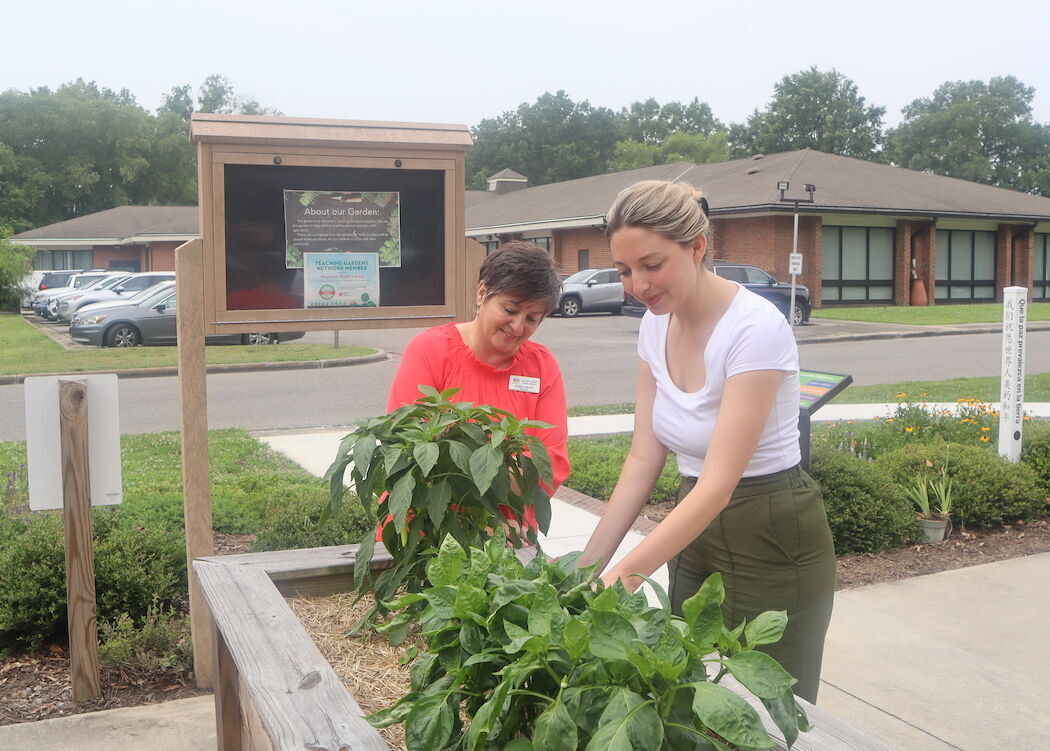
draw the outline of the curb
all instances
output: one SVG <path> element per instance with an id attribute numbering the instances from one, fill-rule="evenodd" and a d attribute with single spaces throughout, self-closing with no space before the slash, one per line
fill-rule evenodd
<path id="1" fill-rule="evenodd" d="M 926 330 L 915 330 L 846 334 L 831 334 L 796 340 L 797 345 L 859 341 L 958 335 L 999 333 L 1003 332 L 1001 326 L 988 325 L 977 328 L 964 329 L 939 327 Z M 1026 326 L 1026 333 L 1036 331 L 1050 331 L 1050 322 L 1030 322 Z"/>
<path id="2" fill-rule="evenodd" d="M 207 374 L 218 373 L 291 370 L 304 369 L 318 369 L 359 365 L 382 361 L 388 359 L 388 354 L 384 351 L 380 350 L 373 354 L 354 357 L 324 360 L 292 361 L 284 361 L 257 363 L 234 363 L 209 365 L 206 369 Z M 0 376 L 0 385 L 21 384 L 28 377 L 69 376 L 116 373 L 119 378 L 136 378 L 170 376 L 178 375 L 178 368 L 173 366 L 157 368 L 142 368 L 123 370 L 100 370 L 54 373 L 40 373 Z"/>

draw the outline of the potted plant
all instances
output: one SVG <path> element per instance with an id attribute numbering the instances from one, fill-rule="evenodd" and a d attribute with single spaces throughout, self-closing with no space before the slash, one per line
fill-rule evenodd
<path id="1" fill-rule="evenodd" d="M 355 563 L 355 590 L 375 593 L 377 605 L 361 622 L 373 622 L 399 590 L 418 591 L 426 584 L 426 564 L 437 552 L 442 540 L 450 536 L 465 548 L 483 546 L 494 529 L 507 525 L 506 533 L 514 547 L 536 542 L 536 530 L 524 523 L 526 507 L 533 506 L 540 531 L 547 532 L 551 513 L 550 499 L 539 483 L 552 483 L 551 458 L 540 439 L 526 431 L 552 427 L 544 422 L 518 419 L 504 409 L 450 400 L 459 389 L 441 391 L 421 385 L 422 398 L 382 416 L 359 421 L 357 428 L 343 439 L 336 458 L 325 475 L 330 484 L 329 512 L 338 513 L 345 493 L 344 476 L 349 467 L 355 492 L 372 526 L 360 541 Z M 394 565 L 372 579 L 368 571 L 378 537 L 394 560 Z M 395 634 L 407 633 L 408 616 L 386 625 Z"/>
<path id="2" fill-rule="evenodd" d="M 787 623 L 785 611 L 770 611 L 731 629 L 723 620 L 724 585 L 718 573 L 708 578 L 696 594 L 683 604 L 683 617 L 673 616 L 667 594 L 650 580 L 662 606 L 650 607 L 644 594 L 627 592 L 620 582 L 605 588 L 590 569 L 575 567 L 576 552 L 553 562 L 540 555 L 525 566 L 505 544 L 500 527 L 485 547 L 464 549 L 450 535 L 427 565 L 429 586 L 387 604 L 392 609 L 414 609 L 427 648 L 412 658 L 411 691 L 397 703 L 366 718 L 377 728 L 404 722 L 408 751 L 503 749 L 507 751 L 601 749 L 695 749 L 709 751 L 768 748 L 774 745 L 755 709 L 736 692 L 719 683 L 729 674 L 764 705 L 790 747 L 809 723 L 792 694 L 793 679 L 773 658 L 755 648 L 780 640 Z"/>
<path id="3" fill-rule="evenodd" d="M 952 509 L 952 479 L 947 474 L 947 467 L 943 467 L 939 478 L 931 479 L 922 474 L 915 478 L 914 484 L 905 489 L 908 496 L 916 506 L 919 524 L 923 529 L 926 541 L 930 543 L 943 542 L 949 534 L 950 516 Z"/>

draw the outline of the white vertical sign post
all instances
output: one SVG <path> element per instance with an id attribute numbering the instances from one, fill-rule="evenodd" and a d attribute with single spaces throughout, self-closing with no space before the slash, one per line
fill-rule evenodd
<path id="1" fill-rule="evenodd" d="M 792 250 L 789 263 L 791 274 L 791 288 L 788 315 L 789 324 L 793 327 L 795 326 L 794 314 L 796 295 L 796 284 L 797 274 L 801 272 L 801 254 L 798 253 L 798 241 L 799 221 L 798 204 L 796 201 L 795 206 L 793 225 L 793 233 Z M 798 271 L 795 270 L 797 265 Z"/>
<path id="2" fill-rule="evenodd" d="M 1012 462 L 1018 462 L 1021 456 L 1024 409 L 1024 352 L 1027 310 L 1027 287 L 1012 286 L 1004 288 L 1001 393 L 998 453 Z"/>

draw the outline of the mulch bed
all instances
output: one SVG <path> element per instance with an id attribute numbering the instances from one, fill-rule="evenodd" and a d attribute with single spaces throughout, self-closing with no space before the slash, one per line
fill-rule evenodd
<path id="1" fill-rule="evenodd" d="M 134 674 L 102 668 L 103 698 L 74 705 L 71 696 L 68 656 L 62 645 L 51 645 L 34 653 L 21 653 L 0 658 L 0 726 L 118 707 L 133 706 L 211 693 L 195 688 L 189 677 L 170 673 Z M 914 545 L 880 553 L 839 557 L 837 589 L 845 589 L 1050 551 L 1050 523 L 1045 520 L 1009 525 L 996 530 L 955 531 L 945 543 Z M 365 674 L 376 677 L 367 688 L 355 684 L 352 692 L 366 713 L 388 706 L 407 691 L 398 663 L 401 649 L 391 650 L 381 638 L 369 639 L 364 650 L 341 636 L 356 619 L 355 613 L 367 605 L 361 602 L 353 612 L 349 607 L 350 596 L 337 595 L 326 598 L 292 601 L 293 609 L 315 637 L 322 652 L 341 675 Z M 216 535 L 216 553 L 247 553 L 254 541 L 248 536 Z M 394 749 L 401 747 L 400 726 L 380 731 Z M 646 517 L 656 522 L 670 510 L 651 505 L 646 511 Z"/>

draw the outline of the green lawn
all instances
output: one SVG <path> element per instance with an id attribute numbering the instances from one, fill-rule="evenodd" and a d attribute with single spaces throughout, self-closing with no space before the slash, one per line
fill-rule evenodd
<path id="1" fill-rule="evenodd" d="M 65 373 L 98 370 L 110 371 L 136 368 L 167 367 L 176 366 L 178 350 L 174 347 L 94 348 L 83 350 L 67 350 L 28 323 L 20 315 L 0 314 L 0 375 L 44 373 Z M 294 341 L 271 346 L 210 346 L 205 349 L 208 364 L 273 362 L 334 359 L 350 357 L 373 353 L 373 349 L 354 346 L 336 348 L 326 345 L 306 344 Z"/>
<path id="2" fill-rule="evenodd" d="M 230 534 L 256 534 L 259 538 L 258 550 L 354 543 L 365 528 L 357 504 L 345 503 L 343 518 L 319 525 L 318 520 L 329 493 L 328 484 L 242 430 L 227 429 L 208 432 L 214 530 Z M 117 513 L 122 524 L 183 534 L 181 447 L 179 432 L 169 432 L 121 436 L 121 457 L 124 498 L 120 505 L 96 509 L 96 513 Z M 0 515 L 11 512 L 27 502 L 26 442 L 0 442 Z"/>
<path id="3" fill-rule="evenodd" d="M 919 325 L 944 325 L 968 323 L 1001 323 L 1003 315 L 1002 304 L 987 303 L 989 304 L 969 304 L 922 306 L 844 307 L 831 306 L 813 310 L 811 314 L 813 318 Z M 1031 303 L 1028 310 L 1028 321 L 1050 321 L 1050 303 Z"/>

